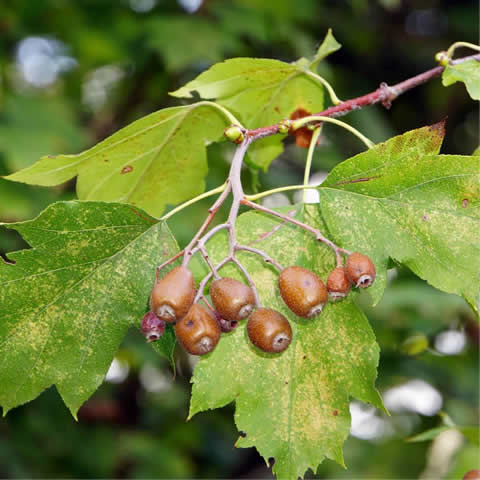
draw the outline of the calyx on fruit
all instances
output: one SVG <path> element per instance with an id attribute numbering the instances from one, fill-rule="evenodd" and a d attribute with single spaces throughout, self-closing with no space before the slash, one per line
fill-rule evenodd
<path id="1" fill-rule="evenodd" d="M 290 344 L 292 337 L 292 329 L 287 319 L 281 314 L 273 309 L 265 308 L 259 308 L 251 315 L 247 323 L 247 330 L 249 338 L 254 345 L 265 352 L 274 353 L 278 353 L 284 351 Z"/>
<path id="2" fill-rule="evenodd" d="M 311 271 L 305 268 L 296 266 L 291 266 L 283 269 L 279 277 L 279 287 L 282 298 L 292 312 L 301 317 L 310 318 L 320 314 L 324 306 L 328 299 L 328 294 L 327 289 L 322 280 L 315 274 Z"/>
<path id="3" fill-rule="evenodd" d="M 189 269 L 183 266 L 177 266 L 169 272 L 154 285 L 151 295 L 150 302 L 151 309 L 158 317 L 166 322 L 173 322 L 177 321 L 186 315 L 193 303 L 195 295 L 195 286 L 192 273 Z"/>
<path id="4" fill-rule="evenodd" d="M 351 285 L 346 274 L 345 268 L 342 266 L 338 266 L 330 273 L 327 279 L 327 288 L 329 296 L 332 301 L 336 301 L 341 300 L 346 297 L 349 291 L 350 291 Z"/>
<path id="5" fill-rule="evenodd" d="M 227 277 L 224 277 L 213 281 L 210 287 L 210 296 L 217 312 L 224 319 L 230 321 L 239 321 L 249 316 L 253 311 L 255 304 L 255 297 L 253 291 L 250 287 L 235 279 Z"/>
<path id="6" fill-rule="evenodd" d="M 376 270 L 373 263 L 369 257 L 358 252 L 354 252 L 348 257 L 345 268 L 347 276 L 351 283 L 357 287 L 363 288 L 367 288 L 374 282 L 376 275 Z"/>
<path id="7" fill-rule="evenodd" d="M 194 304 L 189 311 L 187 315 L 180 320 L 175 326 L 175 332 L 178 340 L 186 351 L 193 355 L 203 355 L 209 353 L 215 348 L 219 341 L 221 333 L 220 328 L 214 315 L 210 310 L 199 304 Z"/>

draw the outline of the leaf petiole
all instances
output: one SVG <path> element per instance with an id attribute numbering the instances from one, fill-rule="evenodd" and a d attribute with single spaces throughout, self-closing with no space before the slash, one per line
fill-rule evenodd
<path id="1" fill-rule="evenodd" d="M 334 118 L 318 115 L 313 115 L 304 117 L 294 121 L 292 124 L 291 129 L 294 131 L 310 123 L 319 121 L 323 122 L 332 123 L 341 127 L 349 131 L 360 139 L 368 148 L 372 148 L 375 144 L 360 132 L 356 129 L 350 125 L 344 122 Z"/>
<path id="2" fill-rule="evenodd" d="M 162 216 L 159 220 L 164 221 L 171 217 L 180 211 L 189 206 L 203 199 L 214 195 L 218 193 L 222 193 L 226 189 L 228 182 L 226 182 L 220 186 L 208 191 L 203 193 L 183 203 L 176 207 L 166 214 Z"/>
<path id="3" fill-rule="evenodd" d="M 311 78 L 315 80 L 324 86 L 328 93 L 333 104 L 337 105 L 343 102 L 337 97 L 337 96 L 333 88 L 328 81 L 321 76 L 315 73 L 310 70 L 305 70 L 305 74 Z"/>
<path id="4" fill-rule="evenodd" d="M 480 46 L 475 44 L 470 43 L 468 42 L 459 41 L 454 43 L 447 49 L 446 56 L 450 61 L 453 57 L 454 53 L 456 49 L 462 47 L 469 48 L 476 51 L 480 52 Z"/>
<path id="5" fill-rule="evenodd" d="M 309 189 L 313 187 L 310 185 L 294 185 L 292 186 L 288 186 L 280 187 L 255 194 L 249 195 L 245 195 L 245 198 L 250 201 L 254 201 L 276 193 L 280 193 L 286 191 Z"/>
<path id="6" fill-rule="evenodd" d="M 304 174 L 304 185 L 305 187 L 309 186 L 309 182 L 311 167 L 313 156 L 314 151 L 316 146 L 322 129 L 322 125 L 320 125 L 313 132 L 308 151 L 307 157 Z M 307 193 L 305 188 L 303 194 L 303 203 L 307 202 L 306 201 L 306 195 Z"/>

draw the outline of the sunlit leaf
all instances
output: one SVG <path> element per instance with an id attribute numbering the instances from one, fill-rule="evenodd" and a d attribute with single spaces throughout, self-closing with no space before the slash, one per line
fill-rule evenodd
<path id="1" fill-rule="evenodd" d="M 251 128 L 263 127 L 276 123 L 285 118 L 289 118 L 292 113 L 299 109 L 312 113 L 323 110 L 323 87 L 314 79 L 307 74 L 313 62 L 303 58 L 295 63 L 287 63 L 276 60 L 248 58 L 236 58 L 215 65 L 181 88 L 170 94 L 177 97 L 191 98 L 196 91 L 203 98 L 214 100 L 231 110 L 246 127 Z M 249 148 L 249 162 L 266 170 L 270 164 L 283 150 L 282 137 L 277 135 L 257 141 Z M 313 63 L 317 63 L 327 55 L 340 47 L 329 31 L 318 51 Z"/>
<path id="2" fill-rule="evenodd" d="M 8 257 L 11 264 L 0 261 L 0 356 L 2 360 L 0 368 L 0 401 L 4 414 L 10 409 L 33 399 L 53 383 L 74 416 L 81 405 L 100 385 L 129 326 L 138 326 L 148 306 L 148 300 L 157 265 L 177 250 L 176 243 L 165 224 L 159 223 L 144 213 L 126 205 L 97 202 L 61 202 L 53 205 L 32 221 L 8 225 L 19 232 L 32 248 L 12 253 Z M 170 334 L 161 339 L 158 351 L 171 359 L 174 337 Z"/>
<path id="3" fill-rule="evenodd" d="M 201 103 L 188 106 L 169 108 L 151 114 L 129 125 L 90 149 L 77 155 L 68 155 L 46 156 L 32 166 L 6 177 L 10 180 L 46 186 L 56 185 L 78 175 L 77 194 L 80 199 L 125 202 L 141 207 L 153 215 L 160 216 L 168 204 L 176 204 L 204 192 L 204 178 L 207 172 L 206 147 L 209 143 L 219 140 L 226 125 L 225 117 L 215 107 Z"/>
<path id="4" fill-rule="evenodd" d="M 480 288 L 480 209 L 480 157 L 473 156 L 438 155 L 443 136 L 443 128 L 440 124 L 411 131 L 391 139 L 344 162 L 334 169 L 319 189 L 321 196 L 321 209 L 333 239 L 347 249 L 360 251 L 370 256 L 377 267 L 377 280 L 369 292 L 377 303 L 385 287 L 387 266 L 389 258 L 404 264 L 419 276 L 440 290 L 461 295 L 475 308 Z"/>
<path id="5" fill-rule="evenodd" d="M 480 61 L 473 59 L 454 65 L 447 65 L 442 75 L 442 82 L 444 86 L 449 86 L 459 81 L 464 83 L 471 98 L 475 100 L 480 100 Z"/>
<path id="6" fill-rule="evenodd" d="M 294 334 L 292 342 L 286 351 L 278 355 L 261 352 L 249 343 L 244 322 L 232 333 L 223 335 L 216 349 L 206 358 L 201 358 L 194 371 L 190 416 L 204 410 L 221 407 L 232 401 L 236 403 L 235 421 L 238 429 L 243 433 L 236 443 L 237 447 L 256 447 L 267 462 L 272 456 L 275 461 L 273 469 L 278 478 L 297 478 L 303 476 L 307 469 L 315 470 L 326 456 L 343 465 L 342 444 L 348 435 L 350 426 L 349 400 L 351 396 L 379 407 L 383 405 L 374 385 L 379 352 L 374 335 L 366 318 L 352 301 L 353 296 L 341 303 L 327 305 L 321 315 L 311 320 L 300 319 L 288 310 L 280 297 L 277 285 L 278 272 L 266 267 L 262 259 L 252 254 L 240 252 L 238 257 L 251 274 L 258 288 L 262 305 L 278 310 L 290 320 Z M 279 221 L 257 213 L 248 213 L 239 217 L 237 227 L 240 242 L 262 248 L 284 265 L 301 265 L 316 272 L 324 279 L 334 266 L 335 257 L 331 250 L 319 244 L 312 235 L 290 224 L 281 226 L 273 236 L 264 235 L 280 225 Z M 317 208 L 296 206 L 299 211 L 295 217 L 323 228 Z M 225 238 L 214 237 L 208 248 L 213 260 L 218 261 L 228 252 Z M 232 266 L 221 271 L 224 276 L 234 276 L 245 281 Z"/>

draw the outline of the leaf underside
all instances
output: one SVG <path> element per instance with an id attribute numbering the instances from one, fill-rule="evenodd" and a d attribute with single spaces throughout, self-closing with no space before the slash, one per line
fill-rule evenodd
<path id="1" fill-rule="evenodd" d="M 382 408 L 382 402 L 374 386 L 379 349 L 367 319 L 352 301 L 353 296 L 341 303 L 327 305 L 320 316 L 312 320 L 301 319 L 290 312 L 281 299 L 277 286 L 278 273 L 266 267 L 262 259 L 249 253 L 241 252 L 237 255 L 255 280 L 263 306 L 278 310 L 290 320 L 294 334 L 292 342 L 283 354 L 267 354 L 253 347 L 247 338 L 245 321 L 232 333 L 223 335 L 216 349 L 205 358 L 201 358 L 194 371 L 190 416 L 203 410 L 221 407 L 232 401 L 236 403 L 235 423 L 244 434 L 236 443 L 237 447 L 256 447 L 266 461 L 272 457 L 276 460 L 273 469 L 279 478 L 299 478 L 309 468 L 315 470 L 326 456 L 343 465 L 342 445 L 348 435 L 350 426 L 349 401 L 350 396 Z M 334 256 L 331 250 L 317 243 L 313 236 L 289 224 L 283 226 L 272 236 L 265 238 L 265 234 L 279 225 L 279 220 L 250 212 L 238 218 L 238 233 L 240 242 L 262 248 L 284 265 L 300 265 L 311 269 L 325 279 L 334 264 Z M 298 207 L 296 218 L 302 219 L 312 225 L 322 226 L 317 207 Z M 214 261 L 219 261 L 227 252 L 226 238 L 215 237 L 209 245 L 209 252 Z M 222 271 L 222 276 L 233 276 L 245 281 L 233 267 L 226 266 Z"/>
<path id="2" fill-rule="evenodd" d="M 208 104 L 199 103 L 186 106 L 163 109 L 134 122 L 92 148 L 77 155 L 46 156 L 32 166 L 6 177 L 10 180 L 46 186 L 57 185 L 77 176 L 77 192 L 79 199 L 124 202 L 141 207 L 153 215 L 161 216 L 167 204 L 176 204 L 202 193 L 204 189 L 204 179 L 207 173 L 206 145 L 221 139 L 227 122 L 218 109 Z"/>
<path id="3" fill-rule="evenodd" d="M 16 264 L 0 263 L 0 402 L 4 415 L 11 409 L 34 398 L 53 383 L 74 416 L 79 408 L 100 385 L 127 330 L 132 325 L 138 326 L 147 306 L 156 266 L 176 251 L 177 245 L 165 224 L 157 222 L 146 214 L 127 205 L 98 202 L 62 202 L 50 206 L 38 217 L 31 221 L 8 225 L 20 233 L 32 248 L 9 254 L 8 260 Z M 171 359 L 175 339 L 169 334 L 156 349 Z"/>
<path id="4" fill-rule="evenodd" d="M 480 156 L 438 155 L 444 133 L 443 123 L 411 131 L 391 139 L 342 163 L 333 170 L 319 189 L 321 197 L 320 207 L 333 240 L 347 249 L 360 251 L 370 256 L 377 267 L 377 280 L 369 291 L 375 303 L 379 301 L 385 286 L 387 265 L 390 258 L 409 267 L 412 271 L 441 291 L 462 295 L 476 310 L 480 287 Z"/>

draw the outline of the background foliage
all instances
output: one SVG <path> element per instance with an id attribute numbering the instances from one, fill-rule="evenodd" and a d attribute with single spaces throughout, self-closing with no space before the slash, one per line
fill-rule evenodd
<path id="1" fill-rule="evenodd" d="M 413 1 L 343 2 L 315 1 L 206 1 L 191 14 L 187 2 L 136 0 L 117 2 L 70 2 L 18 0 L 10 5 L 0 5 L 0 174 L 5 175 L 33 163 L 43 155 L 82 151 L 135 119 L 163 107 L 178 105 L 177 100 L 167 96 L 215 62 L 227 57 L 252 56 L 291 61 L 302 56 L 310 57 L 330 26 L 344 47 L 319 67 L 344 99 L 373 90 L 382 81 L 393 83 L 433 66 L 433 54 L 458 39 L 475 42 L 478 37 L 476 2 Z M 168 363 L 157 356 L 136 331 L 130 331 L 105 382 L 80 411 L 77 425 L 52 387 L 36 401 L 11 411 L 0 423 L 0 475 L 8 477 L 123 477 L 265 477 L 271 474 L 254 450 L 232 449 L 236 437 L 231 405 L 186 422 L 192 361 L 177 351 L 177 376 L 174 382 Z M 434 443 L 405 443 L 406 437 L 441 425 L 438 409 L 447 412 L 459 426 L 478 423 L 478 326 L 464 300 L 433 290 L 405 269 L 389 270 L 390 284 L 379 306 L 366 312 L 381 348 L 378 386 L 392 415 L 391 419 L 354 402 L 352 434 L 345 446 L 346 471 L 328 459 L 319 467 L 318 478 L 416 478 L 421 474 L 454 479 L 472 465 L 476 447 L 456 436 Z M 376 141 L 449 117 L 442 154 L 470 154 L 479 145 L 477 108 L 459 82 L 445 90 L 438 79 L 401 97 L 388 112 L 378 106 L 349 115 L 349 120 Z M 29 187 L 0 180 L 0 222 L 31 219 L 54 200 L 74 198 L 74 182 L 53 188 Z M 259 170 L 251 174 L 249 186 L 261 185 L 262 189 L 301 182 L 304 152 L 289 144 L 267 176 Z M 360 150 L 356 139 L 327 126 L 323 145 L 315 153 L 314 168 L 319 175 Z M 185 244 L 204 215 L 207 203 L 196 204 L 168 223 L 181 244 Z M 229 145 L 214 145 L 208 149 L 207 189 L 222 182 L 228 169 Z M 7 252 L 26 246 L 14 231 L 0 230 L 0 251 Z M 432 462 L 436 448 L 443 448 L 443 463 Z M 414 391 L 418 397 L 415 406 L 404 399 Z M 427 338 L 432 350 L 423 351 Z"/>

